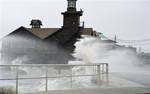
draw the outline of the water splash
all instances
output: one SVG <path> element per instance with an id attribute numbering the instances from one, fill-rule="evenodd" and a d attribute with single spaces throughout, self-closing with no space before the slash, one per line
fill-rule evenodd
<path id="1" fill-rule="evenodd" d="M 75 45 L 76 47 L 73 56 L 79 60 L 81 61 L 76 61 L 72 62 L 75 64 L 81 64 L 99 63 L 104 62 L 109 63 L 111 73 L 112 72 L 122 72 L 126 71 L 131 72 L 135 71 L 135 72 L 139 71 L 143 71 L 144 64 L 143 63 L 142 64 L 140 59 L 138 59 L 137 55 L 133 52 L 129 50 L 115 49 L 114 48 L 116 44 L 112 43 L 106 43 L 97 38 L 86 36 L 84 38 L 79 40 Z M 63 79 L 49 79 L 48 83 L 49 89 L 65 89 L 69 87 L 70 79 L 66 78 L 61 78 Z M 31 87 L 33 91 L 40 91 L 45 89 L 45 80 L 42 80 L 38 81 L 30 81 L 27 83 L 28 82 L 23 82 L 20 84 L 24 84 L 29 87 L 25 88 L 21 87 L 20 90 L 25 91 L 31 91 Z M 89 77 L 85 78 L 80 77 L 82 78 L 73 79 L 74 87 L 93 87 L 96 85 L 93 81 L 94 78 Z M 32 67 L 32 69 L 23 68 L 18 71 L 21 71 L 23 77 L 28 75 L 29 76 L 33 75 L 29 73 L 31 73 L 31 71 L 34 75 L 43 76 L 41 77 L 45 76 L 41 74 L 43 74 L 42 68 L 35 68 L 34 71 Z M 12 64 L 24 64 L 25 62 L 29 62 L 31 58 L 27 55 L 23 55 L 25 56 L 18 57 L 12 61 Z M 82 69 L 82 67 L 77 67 L 72 70 L 78 73 L 78 74 L 83 73 L 91 73 L 90 68 Z M 70 61 L 69 64 L 73 64 Z M 31 83 L 31 82 L 32 82 L 32 86 Z M 40 70 L 42 71 L 39 71 Z M 24 72 L 26 73 L 23 73 Z"/>
<path id="2" fill-rule="evenodd" d="M 0 64 L 2 64 L 1 55 L 2 46 L 2 42 L 0 38 Z"/>
<path id="3" fill-rule="evenodd" d="M 112 42 L 112 43 L 105 42 L 101 40 L 98 38 L 87 36 L 83 36 L 83 39 L 81 39 L 75 44 L 76 48 L 74 52 L 73 56 L 80 60 L 81 60 L 86 63 L 109 63 L 111 73 L 112 72 L 131 72 L 146 71 L 144 65 L 145 67 L 145 63 L 141 60 L 139 58 L 136 52 L 135 52 L 131 50 L 126 48 L 127 49 L 122 49 L 119 47 L 115 47 L 118 45 Z"/>

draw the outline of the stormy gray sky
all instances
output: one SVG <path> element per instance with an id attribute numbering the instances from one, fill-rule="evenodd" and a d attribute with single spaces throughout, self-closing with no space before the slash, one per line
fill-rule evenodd
<path id="1" fill-rule="evenodd" d="M 78 10 L 83 8 L 84 13 L 83 18 L 82 16 L 81 21 L 85 21 L 85 27 L 93 27 L 93 29 L 99 32 L 103 32 L 104 34 L 105 35 L 112 38 L 116 34 L 118 38 L 128 40 L 135 40 L 146 39 L 150 38 L 150 0 L 78 0 L 77 5 Z M 67 5 L 67 1 L 65 0 L 0 0 L 0 38 L 11 32 L 21 26 L 30 27 L 29 24 L 31 19 L 41 19 L 43 23 L 43 27 L 61 27 L 62 25 L 63 19 L 61 13 L 62 12 L 66 10 Z"/>

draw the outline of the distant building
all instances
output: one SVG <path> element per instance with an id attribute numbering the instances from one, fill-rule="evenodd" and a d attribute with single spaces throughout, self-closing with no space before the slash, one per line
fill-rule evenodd
<path id="1" fill-rule="evenodd" d="M 69 59 L 72 59 L 72 56 L 70 54 L 73 52 L 74 48 L 74 43 L 78 40 L 76 39 L 81 38 L 81 35 L 84 35 L 97 36 L 97 33 L 91 28 L 84 28 L 84 22 L 81 26 L 80 23 L 80 17 L 82 16 L 83 12 L 82 10 L 78 11 L 77 12 L 76 5 L 76 0 L 68 0 L 68 4 L 67 11 L 63 12 L 62 11 L 63 19 L 63 26 L 59 28 L 41 28 L 42 23 L 43 22 L 37 19 L 33 19 L 30 24 L 33 27 L 29 28 L 25 27 L 22 26 L 17 29 L 9 34 L 3 38 L 2 39 L 2 59 L 6 64 L 10 64 L 12 62 L 18 61 L 19 63 L 19 58 L 21 59 L 23 63 L 47 63 L 56 64 L 67 63 Z"/>

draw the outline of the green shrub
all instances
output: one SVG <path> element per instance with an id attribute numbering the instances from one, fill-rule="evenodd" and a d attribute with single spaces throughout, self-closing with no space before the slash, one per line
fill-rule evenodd
<path id="1" fill-rule="evenodd" d="M 13 87 L 0 87 L 0 94 L 15 94 L 15 91 Z"/>

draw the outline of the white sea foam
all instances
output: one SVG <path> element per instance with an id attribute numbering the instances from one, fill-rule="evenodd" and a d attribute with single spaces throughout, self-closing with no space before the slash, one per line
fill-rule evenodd
<path id="1" fill-rule="evenodd" d="M 116 44 L 114 43 L 109 43 L 101 41 L 99 38 L 92 37 L 88 36 L 84 36 L 84 38 L 79 41 L 75 44 L 76 48 L 74 52 L 73 56 L 80 60 L 81 60 L 86 63 L 109 63 L 109 67 L 111 72 L 131 72 L 146 71 L 145 68 L 145 63 L 141 60 L 140 59 L 134 51 L 127 49 L 121 49 L 118 47 L 114 48 Z"/>
<path id="2" fill-rule="evenodd" d="M 0 39 L 0 64 L 2 64 L 1 55 L 2 45 L 2 41 Z"/>
<path id="3" fill-rule="evenodd" d="M 69 64 L 81 64 L 100 63 L 109 63 L 109 70 L 112 72 L 130 72 L 145 71 L 144 69 L 145 67 L 138 58 L 135 53 L 129 50 L 126 50 L 114 49 L 115 44 L 113 43 L 105 43 L 103 42 L 98 38 L 86 36 L 84 38 L 79 40 L 75 45 L 76 46 L 73 56 L 78 60 L 76 61 L 69 62 Z M 41 80 L 32 80 L 20 82 L 21 85 L 20 88 L 21 91 L 44 91 L 45 89 L 45 79 Z M 48 82 L 48 88 L 49 90 L 62 89 L 66 89 L 70 88 L 70 78 L 67 78 L 63 77 L 65 78 L 55 79 L 49 79 Z M 96 85 L 95 81 L 97 80 L 93 77 L 77 77 L 73 79 L 73 86 L 74 88 L 85 87 L 95 87 Z M 46 76 L 44 74 L 43 68 L 25 68 L 25 67 L 19 69 L 20 75 L 22 77 L 28 77 L 35 76 L 42 77 Z M 80 67 L 74 67 L 73 70 L 73 74 L 91 74 L 93 73 L 92 68 L 84 67 L 86 68 Z M 12 61 L 12 64 L 23 64 L 24 62 L 28 62 L 30 59 L 30 57 L 26 56 L 22 56 L 24 57 L 19 57 Z M 49 75 L 52 75 L 50 72 Z M 31 88 L 32 86 L 32 90 Z"/>

